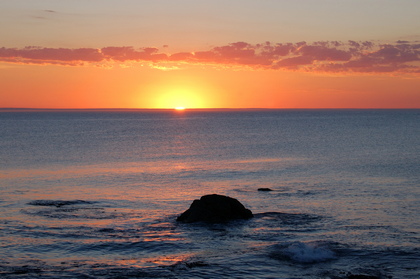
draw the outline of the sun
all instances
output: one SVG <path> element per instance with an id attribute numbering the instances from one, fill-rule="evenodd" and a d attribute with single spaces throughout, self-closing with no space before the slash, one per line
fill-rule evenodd
<path id="1" fill-rule="evenodd" d="M 220 90 L 206 80 L 197 77 L 192 74 L 185 76 L 185 73 L 170 72 L 173 76 L 169 76 L 164 79 L 157 82 L 152 82 L 144 87 L 140 87 L 137 92 L 138 103 L 141 103 L 141 107 L 153 109 L 169 109 L 179 111 L 193 109 L 204 109 L 216 107 L 217 104 L 221 95 Z"/>
<path id="2" fill-rule="evenodd" d="M 174 109 L 180 111 L 191 108 L 203 108 L 204 104 L 203 100 L 200 94 L 192 89 L 188 88 L 174 88 L 170 88 L 164 91 L 156 97 L 156 103 L 155 107 L 157 108 Z"/>

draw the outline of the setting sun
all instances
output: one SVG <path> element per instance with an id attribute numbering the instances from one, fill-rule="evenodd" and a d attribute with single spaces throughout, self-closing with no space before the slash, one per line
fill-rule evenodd
<path id="1" fill-rule="evenodd" d="M 159 94 L 155 100 L 155 108 L 170 108 L 178 110 L 183 110 L 187 108 L 202 108 L 206 106 L 198 90 L 195 90 L 191 88 L 183 87 L 178 88 L 174 88 L 164 89 L 158 90 L 163 93 Z"/>

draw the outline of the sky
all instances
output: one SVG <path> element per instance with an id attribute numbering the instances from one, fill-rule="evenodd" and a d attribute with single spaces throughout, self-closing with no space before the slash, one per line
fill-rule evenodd
<path id="1" fill-rule="evenodd" d="M 290 108 L 420 108 L 420 0 L 211 0 L 0 0 L 0 108 Z"/>

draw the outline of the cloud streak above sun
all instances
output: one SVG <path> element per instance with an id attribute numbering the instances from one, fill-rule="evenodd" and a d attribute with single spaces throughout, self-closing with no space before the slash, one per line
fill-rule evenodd
<path id="1" fill-rule="evenodd" d="M 156 48 L 150 47 L 136 49 L 132 47 L 76 48 L 77 49 L 63 48 L 30 47 L 20 48 L 0 48 L 0 61 L 9 63 L 30 64 L 51 64 L 73 66 L 80 66 L 93 64 L 98 65 L 106 65 L 110 63 L 120 63 L 135 62 L 157 64 L 161 63 L 200 64 L 227 66 L 242 66 L 257 69 L 285 70 L 311 72 L 342 73 L 369 73 L 420 74 L 420 42 L 398 41 L 391 44 L 383 44 L 366 41 L 361 42 L 351 41 L 344 42 L 336 41 L 322 41 L 311 43 L 302 42 L 294 43 L 273 43 L 251 44 L 244 42 L 238 42 L 214 47 L 208 50 L 189 52 L 165 53 Z"/>

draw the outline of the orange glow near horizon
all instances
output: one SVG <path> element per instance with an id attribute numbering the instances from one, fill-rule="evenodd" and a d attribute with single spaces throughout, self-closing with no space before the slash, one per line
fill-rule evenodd
<path id="1" fill-rule="evenodd" d="M 161 75 L 147 85 L 139 87 L 138 91 L 138 100 L 137 98 L 138 107 L 143 107 L 159 109 L 174 109 L 181 110 L 181 108 L 186 109 L 212 108 L 220 101 L 220 91 L 215 83 L 209 81 L 214 77 L 212 71 L 194 71 L 194 69 L 187 69 L 185 70 L 167 72 L 155 72 Z"/>
<path id="2" fill-rule="evenodd" d="M 420 100 L 418 92 L 420 79 L 384 75 L 380 76 L 368 75 L 333 76 L 294 72 L 220 68 L 199 67 L 191 65 L 182 69 L 171 71 L 162 71 L 145 67 L 117 67 L 110 69 L 95 67 L 65 67 L 54 65 L 14 65 L 0 70 L 0 81 L 2 88 L 0 95 L 0 107 L 5 108 L 124 108 L 173 109 L 180 107 L 187 109 L 230 108 L 420 108 Z"/>
<path id="3" fill-rule="evenodd" d="M 191 89 L 185 88 L 174 88 L 160 94 L 155 101 L 155 108 L 176 108 L 177 110 L 181 110 L 187 108 L 201 108 L 206 107 L 202 97 Z"/>

